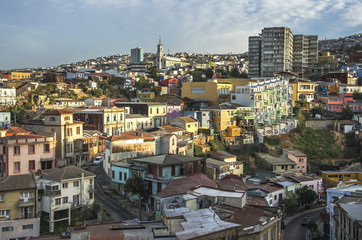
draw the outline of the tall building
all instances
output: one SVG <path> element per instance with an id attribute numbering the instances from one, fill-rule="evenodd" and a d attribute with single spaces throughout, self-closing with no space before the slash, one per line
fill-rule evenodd
<path id="1" fill-rule="evenodd" d="M 284 27 L 275 27 L 271 28 L 263 28 L 261 36 L 262 40 L 261 45 L 261 77 L 272 77 L 277 72 L 284 71 L 292 69 L 293 59 L 293 34 L 290 28 Z"/>
<path id="2" fill-rule="evenodd" d="M 317 61 L 317 47 L 318 35 L 293 35 L 292 30 L 286 27 L 274 27 L 270 28 L 264 28 L 259 36 L 249 36 L 249 78 L 262 77 L 273 77 L 275 73 L 283 71 L 295 71 L 301 74 L 309 68 L 313 67 Z"/>
<path id="3" fill-rule="evenodd" d="M 143 62 L 144 57 L 143 56 L 143 48 L 139 47 L 136 48 L 132 49 L 131 50 L 131 63 L 136 63 Z"/>
<path id="4" fill-rule="evenodd" d="M 299 74 L 303 74 L 306 70 L 312 68 L 317 64 L 318 58 L 318 36 L 316 35 L 294 35 L 293 44 L 293 72 L 295 72 Z"/>
<path id="5" fill-rule="evenodd" d="M 159 40 L 159 42 L 157 46 L 157 55 L 156 64 L 158 69 L 162 69 L 162 65 L 163 51 L 163 45 L 161 41 L 161 37 Z"/>
<path id="6" fill-rule="evenodd" d="M 256 77 L 260 77 L 261 73 L 261 67 L 260 69 L 261 63 L 261 36 L 250 36 L 249 39 L 249 65 L 248 70 L 249 68 L 248 74 L 249 78 Z"/>

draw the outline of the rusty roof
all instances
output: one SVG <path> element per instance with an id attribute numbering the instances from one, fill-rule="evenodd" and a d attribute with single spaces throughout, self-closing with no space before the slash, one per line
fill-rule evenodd
<path id="1" fill-rule="evenodd" d="M 132 132 L 121 133 L 120 135 L 112 135 L 112 136 L 108 138 L 108 140 L 113 141 L 123 141 L 136 139 L 153 140 L 156 138 L 151 134 L 147 132 L 139 131 L 134 131 Z"/>
<path id="2" fill-rule="evenodd" d="M 190 116 L 186 116 L 188 117 L 180 117 L 180 120 L 181 118 L 184 122 L 185 120 L 185 123 L 191 123 L 198 122 L 196 119 Z"/>
<path id="3" fill-rule="evenodd" d="M 21 134 L 28 134 L 31 132 L 29 131 L 19 127 L 9 127 L 7 130 L 7 134 L 18 134 L 16 135 Z"/>
<path id="4" fill-rule="evenodd" d="M 217 186 L 219 189 L 235 191 L 235 190 L 239 190 L 246 191 L 247 189 L 246 185 L 241 177 L 233 174 L 230 174 L 225 176 L 217 182 Z"/>
<path id="5" fill-rule="evenodd" d="M 183 178 L 174 178 L 162 191 L 158 192 L 156 196 L 163 197 L 174 196 L 172 195 L 186 194 L 188 190 L 192 189 L 198 186 L 203 186 L 216 187 L 216 186 L 215 182 L 202 173 L 199 173 Z"/>

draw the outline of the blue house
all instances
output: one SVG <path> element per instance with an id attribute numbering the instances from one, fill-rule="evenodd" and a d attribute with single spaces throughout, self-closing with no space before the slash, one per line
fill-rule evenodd
<path id="1" fill-rule="evenodd" d="M 164 154 L 160 155 L 129 159 L 122 161 L 112 163 L 112 183 L 118 183 L 121 189 L 122 185 L 131 177 L 136 175 L 143 178 L 146 182 L 148 192 L 150 196 L 148 200 L 151 206 L 153 206 L 155 197 L 157 193 L 164 189 L 170 180 L 176 177 L 187 176 L 197 173 L 205 173 L 206 169 L 206 163 L 204 158 L 193 157 L 185 155 L 177 155 Z"/>

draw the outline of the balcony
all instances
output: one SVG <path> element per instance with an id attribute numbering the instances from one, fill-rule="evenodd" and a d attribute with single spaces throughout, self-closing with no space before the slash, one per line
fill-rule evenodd
<path id="1" fill-rule="evenodd" d="M 94 192 L 95 191 L 94 186 L 95 185 L 89 185 L 88 190 L 88 192 Z"/>
<path id="2" fill-rule="evenodd" d="M 46 190 L 46 195 L 50 197 L 52 197 L 61 196 L 61 190 Z"/>
<path id="3" fill-rule="evenodd" d="M 18 207 L 20 208 L 24 207 L 28 207 L 35 206 L 35 199 L 33 198 L 26 198 L 22 199 L 19 199 L 18 203 Z"/>

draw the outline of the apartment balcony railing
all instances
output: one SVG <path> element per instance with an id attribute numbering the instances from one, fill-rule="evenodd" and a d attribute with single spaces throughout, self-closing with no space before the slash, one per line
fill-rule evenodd
<path id="1" fill-rule="evenodd" d="M 35 199 L 33 198 L 26 198 L 22 199 L 19 199 L 18 203 L 18 207 L 20 208 L 22 207 L 26 207 L 35 206 Z"/>
<path id="2" fill-rule="evenodd" d="M 61 196 L 61 190 L 46 190 L 46 195 L 50 197 L 52 197 Z"/>

